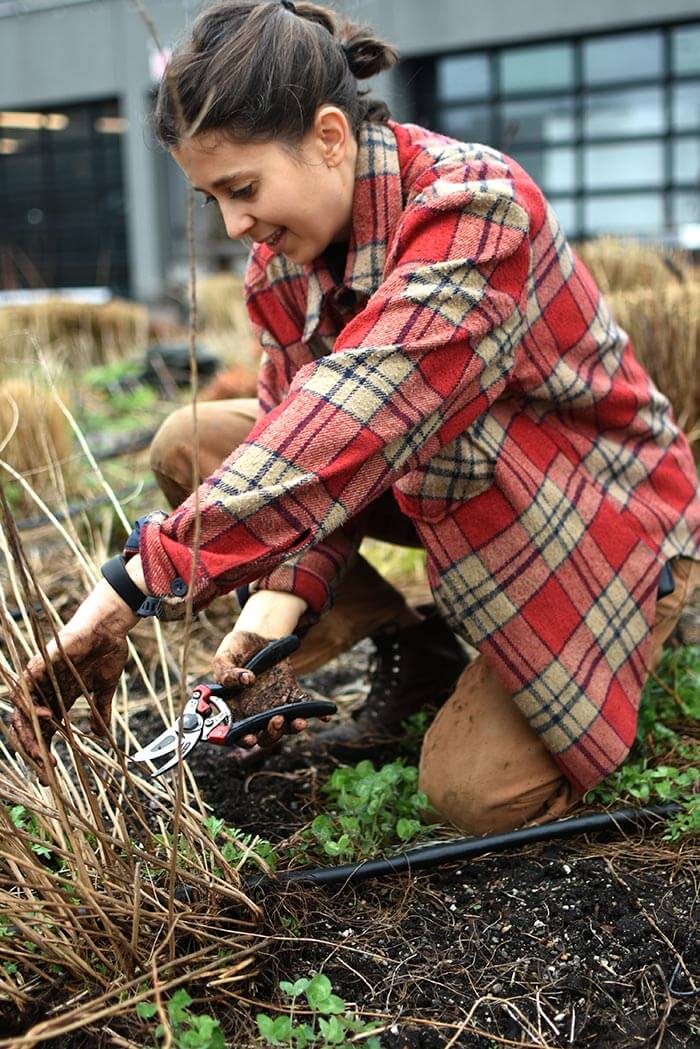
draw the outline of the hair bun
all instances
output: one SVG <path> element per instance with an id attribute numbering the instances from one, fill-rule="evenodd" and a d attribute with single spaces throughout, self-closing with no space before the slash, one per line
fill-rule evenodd
<path id="1" fill-rule="evenodd" d="M 340 38 L 340 43 L 348 61 L 350 68 L 356 79 L 367 79 L 394 66 L 399 60 L 399 53 L 394 47 L 373 35 L 370 28 L 346 22 L 341 29 Z"/>

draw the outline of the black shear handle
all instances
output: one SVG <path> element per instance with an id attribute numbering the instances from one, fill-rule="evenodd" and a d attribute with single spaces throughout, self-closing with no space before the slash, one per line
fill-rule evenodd
<path id="1" fill-rule="evenodd" d="M 318 717 L 335 714 L 337 710 L 336 703 L 324 700 L 309 700 L 275 707 L 255 714 L 232 724 L 222 744 L 228 747 L 247 735 L 252 734 L 264 729 L 273 717 L 282 715 L 287 723 L 297 718 L 303 718 Z"/>
<path id="2" fill-rule="evenodd" d="M 296 635 L 289 635 L 272 641 L 249 659 L 244 668 L 252 671 L 256 676 L 274 666 L 295 652 L 301 643 Z M 241 691 L 241 686 L 236 685 L 231 687 L 213 684 L 208 684 L 209 691 L 212 696 L 225 701 L 238 696 Z"/>

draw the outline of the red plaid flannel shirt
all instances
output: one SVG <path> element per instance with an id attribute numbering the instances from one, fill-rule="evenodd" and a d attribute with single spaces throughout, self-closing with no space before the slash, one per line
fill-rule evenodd
<path id="1" fill-rule="evenodd" d="M 588 789 L 621 763 L 634 739 L 641 688 L 646 677 L 659 574 L 664 561 L 677 555 L 699 558 L 700 512 L 695 468 L 687 442 L 672 419 L 668 402 L 650 382 L 588 272 L 572 252 L 542 192 L 515 161 L 490 148 L 457 142 L 413 125 L 363 125 L 360 136 L 351 239 L 343 283 L 338 286 L 322 258 L 305 268 L 256 245 L 247 276 L 248 311 L 264 349 L 260 378 L 260 419 L 250 436 L 200 488 L 201 540 L 196 569 L 195 608 L 245 582 L 297 593 L 319 614 L 331 604 L 333 584 L 362 534 L 362 511 L 390 486 L 402 511 L 412 518 L 427 552 L 430 585 L 445 619 L 484 654 L 574 786 Z M 190 577 L 195 526 L 193 497 L 164 520 L 157 515 L 142 528 L 140 550 L 150 593 L 168 596 L 174 576 Z"/>

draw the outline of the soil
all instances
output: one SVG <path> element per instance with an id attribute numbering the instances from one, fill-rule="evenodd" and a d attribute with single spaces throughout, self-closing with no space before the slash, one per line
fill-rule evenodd
<path id="1" fill-rule="evenodd" d="M 671 846 L 661 841 L 662 824 L 623 840 L 618 835 L 539 846 L 445 866 L 424 873 L 364 882 L 333 889 L 291 887 L 265 890 L 266 929 L 277 938 L 249 995 L 261 1002 L 280 1001 L 278 979 L 294 979 L 323 969 L 346 1004 L 355 1003 L 367 1017 L 376 1012 L 386 1027 L 380 1037 L 386 1049 L 511 1045 L 550 1047 L 700 1047 L 700 996 L 682 996 L 700 985 L 700 944 L 696 930 L 700 907 L 698 845 Z M 230 824 L 277 841 L 286 838 L 321 810 L 318 786 L 329 777 L 335 762 L 310 752 L 308 735 L 286 740 L 284 748 L 255 772 L 243 772 L 228 752 L 203 745 L 189 759 L 206 802 Z M 327 697 L 361 697 L 363 676 L 372 645 L 366 641 L 319 672 L 302 679 L 305 686 Z M 255 1044 L 252 1007 L 251 1022 L 239 1027 L 233 1044 L 242 1049 Z M 416 751 L 403 753 L 410 763 L 418 760 Z M 396 755 L 377 753 L 379 763 Z"/>

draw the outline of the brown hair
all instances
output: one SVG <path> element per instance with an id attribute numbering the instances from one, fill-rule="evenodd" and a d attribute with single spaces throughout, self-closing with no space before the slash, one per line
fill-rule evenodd
<path id="1" fill-rule="evenodd" d="M 277 0 L 219 0 L 199 14 L 187 39 L 174 51 L 158 93 L 154 121 L 156 135 L 166 147 L 173 148 L 185 137 L 215 129 L 235 139 L 254 141 L 277 141 L 294 147 L 311 128 L 319 105 L 333 104 L 344 110 L 355 136 L 363 120 L 382 124 L 391 116 L 387 106 L 358 90 L 357 80 L 367 78 L 393 66 L 399 59 L 395 48 L 375 37 L 370 29 L 339 18 L 332 10 L 305 0 L 284 4 Z"/>

